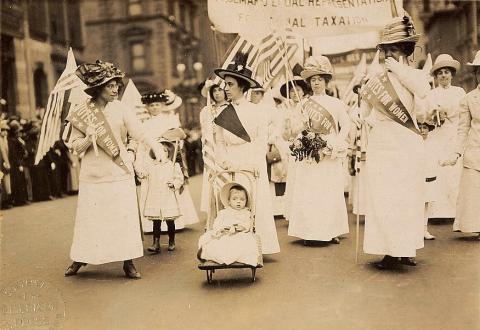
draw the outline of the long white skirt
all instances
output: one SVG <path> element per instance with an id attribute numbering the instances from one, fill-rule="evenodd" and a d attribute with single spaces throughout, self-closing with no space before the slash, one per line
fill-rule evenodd
<path id="1" fill-rule="evenodd" d="M 429 203 L 427 214 L 429 218 L 456 218 L 456 207 L 459 190 L 460 181 L 463 165 L 463 158 L 459 158 L 455 166 L 444 166 L 446 167 L 437 166 L 436 173 L 437 180 L 435 185 L 436 193 L 436 198 L 434 202 Z M 434 154 L 438 160 L 445 158 L 449 155 L 454 152 L 454 144 L 456 136 L 456 129 L 444 125 L 440 128 L 435 129 L 434 131 L 430 132 L 427 141 L 431 140 L 430 144 Z"/>
<path id="2" fill-rule="evenodd" d="M 199 218 L 197 213 L 189 190 L 187 185 L 185 185 L 184 190 L 181 194 L 177 194 L 177 197 L 181 214 L 182 214 L 179 218 L 175 219 L 175 226 L 176 230 L 186 228 L 184 227 L 199 222 Z M 153 222 L 147 219 L 143 215 L 143 211 L 145 203 L 146 198 L 146 194 L 148 190 L 148 180 L 143 179 L 141 183 L 140 191 L 139 206 L 141 211 L 142 223 L 142 227 L 144 232 L 153 232 Z M 166 223 L 162 220 L 161 229 L 162 231 L 166 231 L 167 227 Z"/>
<path id="3" fill-rule="evenodd" d="M 127 180 L 101 183 L 93 183 L 80 181 L 77 210 L 75 220 L 73 240 L 70 254 L 71 260 L 92 264 L 100 264 L 137 258 L 143 256 L 143 248 L 140 229 L 139 217 L 134 179 L 133 177 Z"/>
<path id="4" fill-rule="evenodd" d="M 379 121 L 370 131 L 366 162 L 367 204 L 365 220 L 364 251 L 369 254 L 388 255 L 395 257 L 415 257 L 416 250 L 424 246 L 424 229 L 425 177 L 423 153 L 424 148 L 421 136 L 414 133 L 396 123 L 388 121 Z"/>
<path id="5" fill-rule="evenodd" d="M 347 211 L 344 196 L 344 174 L 341 159 L 330 159 L 326 158 L 318 163 L 314 161 L 302 161 L 297 163 L 289 225 L 288 231 L 288 235 L 307 240 L 329 241 L 333 238 L 349 232 Z"/>
<path id="6" fill-rule="evenodd" d="M 294 157 L 293 156 L 289 156 L 288 163 L 288 167 L 286 185 L 286 189 L 284 197 L 284 202 L 285 208 L 284 215 L 287 221 L 288 220 L 289 220 L 291 216 L 292 203 L 294 187 L 296 173 L 297 163 Z"/>
<path id="7" fill-rule="evenodd" d="M 475 233 L 480 232 L 480 205 L 479 201 L 480 191 L 480 171 L 468 168 L 463 168 L 460 185 L 457 208 L 457 215 L 453 227 L 454 232 L 458 230 L 466 233 Z"/>

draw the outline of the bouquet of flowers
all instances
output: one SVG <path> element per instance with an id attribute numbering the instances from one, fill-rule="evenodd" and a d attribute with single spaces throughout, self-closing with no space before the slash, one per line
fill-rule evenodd
<path id="1" fill-rule="evenodd" d="M 301 161 L 307 159 L 314 159 L 317 163 L 324 158 L 325 154 L 328 154 L 327 142 L 320 133 L 316 133 L 306 129 L 304 130 L 294 139 L 289 147 L 293 156 L 295 156 L 295 161 Z"/>

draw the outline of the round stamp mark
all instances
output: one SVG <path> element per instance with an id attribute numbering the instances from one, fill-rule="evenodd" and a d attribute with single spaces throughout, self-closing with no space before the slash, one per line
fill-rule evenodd
<path id="1" fill-rule="evenodd" d="M 59 291 L 49 283 L 45 281 L 37 279 L 24 279 L 12 283 L 1 290 L 1 329 L 60 329 L 65 317 L 65 304 Z"/>

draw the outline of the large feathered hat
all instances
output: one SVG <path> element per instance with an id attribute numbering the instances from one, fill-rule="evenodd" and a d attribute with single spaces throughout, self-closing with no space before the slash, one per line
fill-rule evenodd
<path id="1" fill-rule="evenodd" d="M 213 72 L 218 76 L 223 79 L 227 76 L 232 76 L 241 79 L 249 83 L 250 88 L 256 88 L 261 86 L 256 80 L 252 78 L 253 73 L 247 66 L 248 54 L 244 53 L 237 53 L 232 62 L 229 63 L 226 69 L 217 69 Z"/>
<path id="2" fill-rule="evenodd" d="M 113 79 L 117 78 L 122 79 L 125 75 L 125 73 L 119 69 L 113 64 L 108 62 L 104 62 L 98 59 L 95 63 L 85 63 L 79 66 L 78 67 L 75 73 L 82 81 L 88 87 L 84 89 L 87 94 L 94 88 L 104 84 Z"/>
<path id="3" fill-rule="evenodd" d="M 406 15 L 402 17 L 395 17 L 387 24 L 385 26 L 382 32 L 381 39 L 378 45 L 384 45 L 397 43 L 410 42 L 415 43 L 419 40 L 420 34 L 417 34 L 414 27 L 413 22 L 410 16 Z"/>

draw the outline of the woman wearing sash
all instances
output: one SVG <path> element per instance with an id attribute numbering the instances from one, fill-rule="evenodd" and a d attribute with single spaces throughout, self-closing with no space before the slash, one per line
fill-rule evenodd
<path id="1" fill-rule="evenodd" d="M 430 72 L 436 79 L 438 86 L 429 92 L 427 97 L 430 110 L 436 114 L 434 122 L 437 127 L 433 130 L 429 132 L 426 142 L 433 147 L 433 155 L 436 155 L 436 163 L 454 152 L 454 145 L 457 132 L 459 117 L 459 105 L 461 100 L 465 95 L 463 88 L 451 85 L 452 79 L 460 67 L 460 63 L 447 54 L 442 54 L 437 57 L 433 66 Z M 455 218 L 456 214 L 456 204 L 458 193 L 461 171 L 461 162 L 459 162 L 453 167 L 442 167 L 438 166 L 436 179 L 437 199 L 429 204 L 427 215 L 431 218 Z M 425 223 L 425 239 L 434 239 L 435 237 L 429 233 Z"/>
<path id="2" fill-rule="evenodd" d="M 449 158 L 449 160 L 443 161 L 442 165 L 455 165 L 460 157 L 463 155 L 463 167 L 461 176 L 457 206 L 457 215 L 452 230 L 467 233 L 478 233 L 477 239 L 480 239 L 480 204 L 477 199 L 480 194 L 480 51 L 478 51 L 473 62 L 466 65 L 473 67 L 477 84 L 477 88 L 468 93 L 460 102 L 460 109 L 455 151 Z"/>
<path id="3" fill-rule="evenodd" d="M 231 103 L 223 109 L 221 115 L 225 115 L 228 123 L 235 123 L 235 127 L 223 128 L 227 125 L 220 126 L 220 117 L 217 115 L 215 128 L 217 141 L 216 158 L 220 167 L 238 170 L 256 170 L 259 174 L 256 185 L 256 196 L 253 196 L 256 205 L 255 216 L 256 233 L 260 236 L 263 254 L 271 254 L 280 252 L 279 244 L 274 220 L 266 164 L 267 140 L 267 116 L 261 112 L 259 106 L 247 101 L 245 95 L 248 89 L 259 86 L 257 82 L 251 78 L 252 73 L 246 66 L 246 54 L 241 54 L 224 69 L 216 69 L 214 73 L 225 81 L 225 91 Z M 237 179 L 248 186 L 248 182 L 243 182 L 240 174 Z"/>
<path id="4" fill-rule="evenodd" d="M 342 158 L 346 156 L 347 144 L 346 140 L 350 127 L 350 120 L 347 113 L 347 106 L 339 99 L 326 95 L 326 88 L 332 77 L 333 69 L 327 57 L 321 56 L 308 58 L 301 73 L 302 78 L 306 80 L 314 94 L 303 104 L 305 121 L 309 123 L 303 126 L 301 130 L 307 129 L 310 131 L 324 134 L 331 153 L 327 154 L 318 162 L 310 158 L 304 159 L 296 163 L 295 179 L 293 185 L 293 192 L 288 231 L 288 235 L 301 238 L 306 244 L 310 241 L 325 241 L 340 244 L 339 236 L 349 232 L 347 211 L 344 196 L 344 175 L 342 163 Z M 322 129 L 324 122 L 330 122 L 330 129 Z"/>
<path id="5" fill-rule="evenodd" d="M 227 104 L 226 95 L 224 90 L 219 85 L 215 84 L 211 80 L 207 80 L 201 91 L 203 97 L 209 97 L 210 103 L 205 106 L 200 112 L 199 116 L 202 135 L 202 149 L 204 164 L 201 203 L 200 210 L 208 213 L 210 210 L 211 187 L 209 181 L 211 174 L 214 169 L 215 157 L 214 119 L 221 110 L 221 108 Z"/>
<path id="6" fill-rule="evenodd" d="M 79 180 L 79 192 L 73 239 L 70 256 L 74 261 L 66 271 L 65 276 L 76 275 L 79 269 L 87 264 L 101 264 L 119 261 L 124 261 L 123 269 L 127 277 L 136 279 L 141 277 L 133 265 L 132 259 L 143 256 L 143 252 L 133 167 L 133 156 L 125 147 L 127 133 L 138 140 L 149 144 L 158 159 L 163 156 L 159 146 L 145 131 L 132 110 L 125 107 L 117 99 L 124 73 L 110 63 L 99 61 L 79 66 L 76 73 L 87 86 L 85 92 L 92 97 L 83 104 L 72 108 L 67 118 L 68 122 L 64 135 L 65 143 L 79 155 L 84 154 L 81 164 Z"/>
<path id="7" fill-rule="evenodd" d="M 292 80 L 283 84 L 280 88 L 280 93 L 286 100 L 284 101 L 287 106 L 287 110 L 286 117 L 283 124 L 282 131 L 282 135 L 283 139 L 288 140 L 295 138 L 295 135 L 303 129 L 304 125 L 302 113 L 301 101 L 309 92 L 308 84 L 299 76 L 295 76 Z M 287 220 L 290 218 L 291 214 L 293 191 L 295 179 L 296 165 L 295 158 L 289 153 L 288 159 L 286 184 L 286 188 L 284 201 L 285 205 L 285 210 L 284 215 Z"/>
<path id="8" fill-rule="evenodd" d="M 142 100 L 151 116 L 143 122 L 144 129 L 157 139 L 162 137 L 169 129 L 180 128 L 181 124 L 177 114 L 174 111 L 182 105 L 182 99 L 169 90 L 159 92 L 150 92 L 142 95 Z M 142 225 L 144 232 L 151 232 L 153 229 L 152 221 L 145 220 L 143 216 L 143 209 L 145 205 L 146 195 L 148 188 L 148 181 L 145 175 L 145 170 L 149 157 L 149 146 L 145 144 L 139 144 L 137 151 L 135 163 L 135 170 L 140 178 L 142 183 L 141 188 L 140 200 L 142 213 Z M 193 224 L 199 221 L 187 183 L 178 193 L 178 200 L 180 209 L 182 215 L 175 220 L 175 230 L 183 229 L 187 225 Z M 188 176 L 186 168 L 182 165 L 182 171 L 186 180 Z M 161 231 L 168 231 L 165 222 L 162 222 Z"/>
<path id="9" fill-rule="evenodd" d="M 430 87 L 424 73 L 408 66 L 405 58 L 412 54 L 419 37 L 415 32 L 410 17 L 395 18 L 384 28 L 379 46 L 385 55 L 385 71 L 373 73 L 360 91 L 363 99 L 361 111 L 364 117 L 369 116 L 368 122 L 371 127 L 367 149 L 366 172 L 367 195 L 365 221 L 364 250 L 367 254 L 386 255 L 382 260 L 374 265 L 381 269 L 396 267 L 399 263 L 415 267 L 416 250 L 423 247 L 424 215 L 424 197 L 425 179 L 423 153 L 423 140 L 416 122 L 423 122 L 425 118 L 425 98 Z M 353 117 L 357 124 L 359 120 Z"/>

